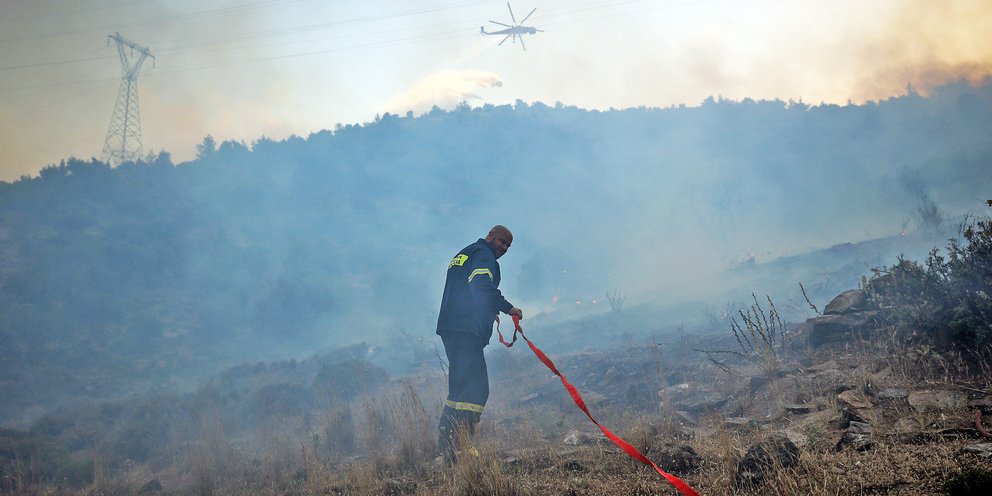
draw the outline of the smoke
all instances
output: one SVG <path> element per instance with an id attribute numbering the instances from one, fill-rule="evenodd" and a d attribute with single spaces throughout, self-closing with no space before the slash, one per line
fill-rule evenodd
<path id="1" fill-rule="evenodd" d="M 393 97 L 385 106 L 386 112 L 401 113 L 412 111 L 416 114 L 421 114 L 428 111 L 434 106 L 444 109 L 452 109 L 460 103 L 481 98 L 476 92 L 480 89 L 502 86 L 503 82 L 499 76 L 492 72 L 471 69 L 467 70 L 444 70 L 436 72 L 422 79 L 403 92 Z"/>
<path id="2" fill-rule="evenodd" d="M 852 96 L 859 100 L 886 98 L 899 92 L 909 84 L 926 95 L 937 86 L 964 79 L 975 85 L 992 72 L 992 46 L 986 41 L 992 22 L 992 12 L 985 1 L 973 0 L 957 0 L 937 3 L 924 0 L 910 0 L 896 5 L 879 29 L 865 34 L 865 40 L 858 65 L 864 77 L 857 81 Z"/>

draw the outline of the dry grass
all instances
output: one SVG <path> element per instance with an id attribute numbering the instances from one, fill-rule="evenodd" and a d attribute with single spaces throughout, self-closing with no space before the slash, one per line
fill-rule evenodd
<path id="1" fill-rule="evenodd" d="M 656 472 L 630 459 L 611 444 L 602 442 L 575 447 L 561 444 L 567 432 L 577 429 L 595 436 L 598 432 L 571 402 L 556 379 L 514 356 L 511 365 L 493 377 L 494 396 L 472 443 L 480 456 L 464 456 L 452 467 L 435 463 L 437 418 L 443 398 L 442 377 L 413 377 L 389 384 L 347 404 L 328 405 L 308 419 L 287 417 L 260 423 L 251 436 L 234 439 L 226 433 L 219 410 L 209 411 L 198 420 L 195 444 L 164 447 L 166 466 L 112 467 L 97 460 L 97 479 L 83 494 L 134 494 L 143 483 L 156 477 L 168 494 L 319 495 L 639 495 L 676 494 Z M 907 440 L 894 425 L 899 418 L 912 418 L 924 426 L 938 418 L 946 425 L 962 425 L 971 417 L 966 409 L 923 413 L 906 407 L 890 409 L 872 423 L 874 447 L 866 452 L 836 448 L 843 421 L 834 391 L 812 388 L 796 378 L 804 369 L 794 360 L 777 355 L 776 370 L 799 372 L 769 374 L 766 364 L 747 359 L 733 366 L 738 376 L 714 365 L 699 365 L 703 358 L 676 354 L 648 357 L 643 373 L 654 381 L 664 381 L 660 368 L 693 370 L 692 380 L 734 397 L 724 411 L 703 414 L 691 430 L 678 419 L 672 401 L 654 394 L 641 406 L 601 397 L 591 408 L 596 418 L 651 457 L 668 445 L 689 445 L 702 458 L 698 471 L 679 475 L 703 495 L 759 495 L 938 494 L 946 480 L 969 469 L 992 470 L 992 461 L 962 453 L 961 448 L 974 440 Z M 885 388 L 913 388 L 922 384 L 990 391 L 990 375 L 960 358 L 912 348 L 877 337 L 799 358 L 809 366 L 832 361 L 864 397 Z M 773 466 L 761 487 L 739 487 L 735 482 L 738 463 L 748 448 L 770 433 L 786 429 L 801 440 L 801 455 L 793 467 Z M 597 396 L 586 388 L 577 357 L 555 357 L 583 394 Z M 725 416 L 752 416 L 760 421 L 751 429 L 732 430 L 725 425 Z M 783 404 L 810 403 L 819 411 L 803 416 L 782 414 Z M 72 494 L 67 489 L 39 487 L 20 494 Z M 748 376 L 762 376 L 759 388 L 747 381 Z M 529 398 L 532 391 L 541 392 L 539 401 Z"/>

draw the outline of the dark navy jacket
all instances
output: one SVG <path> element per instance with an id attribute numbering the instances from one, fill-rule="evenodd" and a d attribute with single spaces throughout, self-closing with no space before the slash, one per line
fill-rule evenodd
<path id="1" fill-rule="evenodd" d="M 455 333 L 463 333 L 477 337 L 483 346 L 489 343 L 492 334 L 493 324 L 498 312 L 507 312 L 513 307 L 502 295 L 498 288 L 500 281 L 500 269 L 494 253 L 485 240 L 481 239 L 463 249 L 449 263 L 436 332 L 443 336 Z"/>

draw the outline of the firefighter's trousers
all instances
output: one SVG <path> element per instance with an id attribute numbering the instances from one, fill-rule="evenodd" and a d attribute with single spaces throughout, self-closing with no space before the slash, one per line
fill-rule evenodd
<path id="1" fill-rule="evenodd" d="M 439 448 L 442 454 L 450 459 L 454 458 L 459 430 L 463 429 L 470 435 L 474 433 L 475 425 L 479 422 L 489 395 L 488 373 L 483 350 L 485 344 L 476 337 L 465 333 L 449 333 L 441 336 L 448 362 L 448 396 L 439 423 Z"/>

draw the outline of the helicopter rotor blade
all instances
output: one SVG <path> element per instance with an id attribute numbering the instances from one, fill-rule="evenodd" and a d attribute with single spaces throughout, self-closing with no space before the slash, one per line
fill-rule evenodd
<path id="1" fill-rule="evenodd" d="M 517 23 L 513 14 L 512 9 L 509 2 L 507 2 L 508 9 L 511 16 L 511 19 L 515 26 Z"/>
<path id="2" fill-rule="evenodd" d="M 514 35 L 508 35 L 501 40 L 498 44 L 497 46 L 501 46 L 506 40 L 512 36 Z"/>
<path id="3" fill-rule="evenodd" d="M 521 43 L 521 45 L 524 51 L 526 51 L 527 50 L 525 45 L 524 42 L 524 38 L 521 34 L 521 36 L 519 36 Z"/>
<path id="4" fill-rule="evenodd" d="M 508 28 L 512 28 L 514 26 L 509 25 L 499 22 L 490 20 L 489 22 L 499 25 L 504 26 Z"/>
<path id="5" fill-rule="evenodd" d="M 521 22 L 520 20 L 520 24 L 521 24 L 525 23 L 530 16 L 536 11 L 536 6 Z"/>

